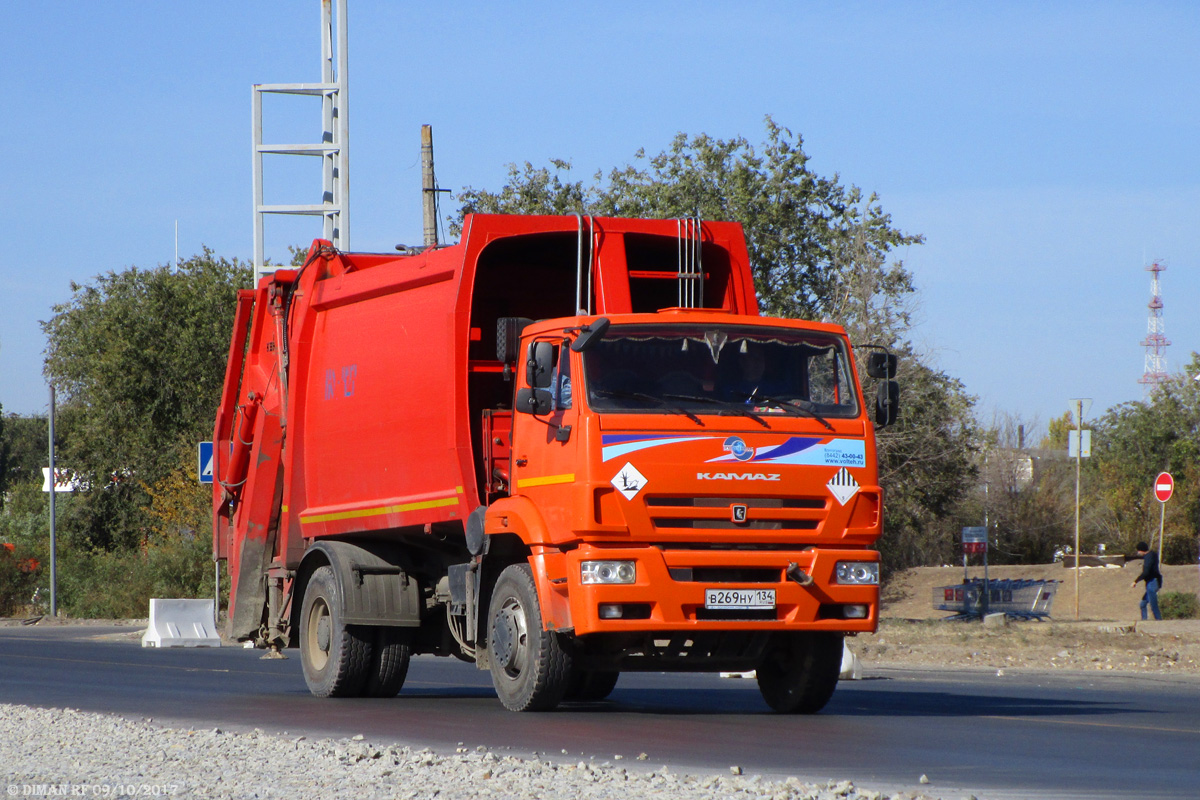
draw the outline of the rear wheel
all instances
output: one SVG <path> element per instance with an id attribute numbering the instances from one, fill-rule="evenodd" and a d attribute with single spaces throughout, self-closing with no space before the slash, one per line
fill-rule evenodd
<path id="1" fill-rule="evenodd" d="M 498 697 L 506 708 L 513 711 L 535 711 L 552 709 L 561 701 L 568 688 L 571 674 L 571 658 L 562 646 L 559 633 L 543 630 L 541 614 L 531 570 L 527 563 L 508 566 L 500 575 L 493 591 L 488 618 L 488 644 L 492 678 Z"/>
<path id="2" fill-rule="evenodd" d="M 843 636 L 838 633 L 816 633 L 778 634 L 757 670 L 757 681 L 764 700 L 778 713 L 815 713 L 824 707 L 834 692 L 839 678 L 843 648 Z"/>
<path id="3" fill-rule="evenodd" d="M 586 702 L 603 700 L 609 696 L 617 684 L 620 674 L 618 670 L 587 670 L 577 669 L 572 672 L 571 680 L 564 699 L 570 701 L 577 701 Z"/>
<path id="4" fill-rule="evenodd" d="M 311 693 L 321 697 L 357 696 L 366 682 L 372 659 L 372 642 L 364 629 L 345 625 L 342 620 L 343 610 L 332 567 L 324 566 L 314 571 L 305 592 L 302 606 L 299 642 L 304 676 Z"/>
<path id="5" fill-rule="evenodd" d="M 372 697 L 393 697 L 400 691 L 406 678 L 410 660 L 411 650 L 408 640 L 408 631 L 399 627 L 381 626 L 374 629 L 374 637 L 371 661 L 362 695 Z"/>

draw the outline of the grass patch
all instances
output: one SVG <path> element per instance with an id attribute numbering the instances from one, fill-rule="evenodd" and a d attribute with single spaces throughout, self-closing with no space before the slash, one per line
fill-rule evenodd
<path id="1" fill-rule="evenodd" d="M 1200 601 L 1196 594 L 1181 592 L 1159 592 L 1158 597 L 1158 602 L 1163 619 L 1193 619 L 1200 618 Z"/>

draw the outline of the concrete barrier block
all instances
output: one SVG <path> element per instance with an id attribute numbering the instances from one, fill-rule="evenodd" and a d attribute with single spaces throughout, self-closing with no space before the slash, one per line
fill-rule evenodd
<path id="1" fill-rule="evenodd" d="M 855 654 L 849 649 L 848 645 L 844 643 L 841 667 L 839 678 L 842 680 L 857 680 L 862 678 L 862 669 L 861 662 Z"/>
<path id="2" fill-rule="evenodd" d="M 214 623 L 214 601 L 198 599 L 156 599 L 150 599 L 149 625 L 141 640 L 142 647 L 220 647 L 221 642 Z"/>

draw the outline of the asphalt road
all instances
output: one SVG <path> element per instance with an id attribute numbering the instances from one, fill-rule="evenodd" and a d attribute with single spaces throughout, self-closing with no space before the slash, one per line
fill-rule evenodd
<path id="1" fill-rule="evenodd" d="M 559 758 L 608 760 L 620 753 L 632 767 L 639 752 L 648 754 L 647 767 L 723 771 L 736 764 L 747 773 L 818 780 L 851 778 L 859 787 L 920 790 L 950 799 L 974 792 L 985 798 L 1200 798 L 1200 681 L 1192 678 L 1081 673 L 1036 673 L 868 669 L 866 680 L 842 683 L 825 712 L 811 717 L 770 714 L 753 681 L 724 679 L 709 675 L 625 674 L 608 702 L 564 706 L 547 715 L 506 712 L 492 694 L 489 675 L 455 659 L 415 658 L 405 688 L 395 700 L 321 700 L 307 693 L 296 650 L 288 660 L 262 660 L 261 652 L 236 648 L 141 648 L 131 630 L 111 627 L 0 627 L 0 702 L 86 710 L 199 728 L 262 729 L 310 736 L 347 737 L 362 733 L 371 742 L 409 744 L 451 751 L 460 744 Z M 930 785 L 917 786 L 920 774 L 929 775 Z"/>

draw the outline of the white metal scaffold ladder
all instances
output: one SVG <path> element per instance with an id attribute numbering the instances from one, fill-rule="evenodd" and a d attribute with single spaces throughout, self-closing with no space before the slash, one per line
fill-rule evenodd
<path id="1" fill-rule="evenodd" d="M 335 0 L 321 0 L 322 79 L 319 83 L 257 84 L 253 86 L 252 120 L 253 136 L 253 212 L 255 285 L 266 271 L 264 251 L 264 219 L 267 214 L 321 216 L 323 220 L 322 236 L 341 250 L 349 250 L 349 157 L 347 23 L 347 0 L 336 0 L 336 20 L 333 9 Z M 262 140 L 262 96 L 267 93 L 321 97 L 323 129 L 320 142 L 313 144 L 264 144 Z M 263 154 L 314 156 L 323 159 L 321 202 L 309 204 L 267 204 L 264 199 L 263 182 Z M 334 50 L 335 33 L 337 45 Z"/>

